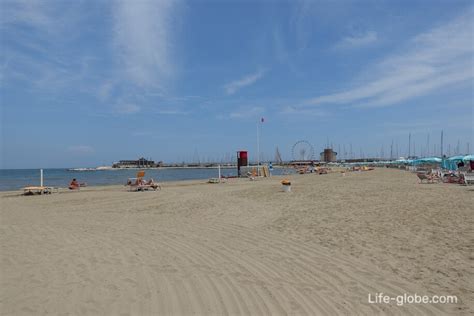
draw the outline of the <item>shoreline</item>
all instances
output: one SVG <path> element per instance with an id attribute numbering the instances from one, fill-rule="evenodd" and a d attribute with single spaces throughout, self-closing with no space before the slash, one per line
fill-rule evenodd
<path id="1" fill-rule="evenodd" d="M 208 184 L 211 185 L 223 185 L 227 182 L 237 182 L 250 181 L 250 179 L 246 177 L 236 178 L 238 177 L 232 177 L 226 178 L 222 177 L 225 182 L 219 183 L 209 183 L 207 178 L 205 179 L 177 180 L 172 180 L 158 181 L 162 188 L 188 186 Z M 91 192 L 110 191 L 113 189 L 124 189 L 120 191 L 128 192 L 128 186 L 124 184 L 108 184 L 104 185 L 92 185 L 80 188 L 80 190 L 69 190 L 67 186 L 61 187 L 51 187 L 55 190 L 60 190 L 51 194 L 57 194 L 72 193 Z M 10 196 L 15 194 L 22 196 L 22 188 L 17 190 L 12 190 L 0 191 L 0 198 L 4 195 L 8 195 Z M 259 177 L 254 181 L 265 181 L 269 180 L 273 178 L 278 179 L 282 179 L 290 175 L 273 175 L 270 177 Z M 42 196 L 40 195 L 31 195 L 34 196 Z M 47 185 L 44 186 L 48 187 Z"/>
<path id="2" fill-rule="evenodd" d="M 80 183 L 87 183 L 88 187 L 107 185 L 121 185 L 126 183 L 127 179 L 135 177 L 138 170 L 144 170 L 146 179 L 151 178 L 165 183 L 177 181 L 198 180 L 206 181 L 211 178 L 218 178 L 218 168 L 174 168 L 152 169 L 132 169 L 120 169 L 120 171 L 108 172 L 100 170 L 88 171 L 69 171 L 64 169 L 48 170 L 44 170 L 44 186 L 55 188 L 67 188 L 72 178 L 77 178 Z M 19 190 L 27 186 L 37 186 L 40 182 L 40 171 L 35 169 L 22 172 L 3 174 L 2 179 L 2 185 L 0 185 L 0 192 L 14 191 Z M 221 177 L 228 179 L 236 177 L 237 173 L 235 169 L 231 168 L 221 168 Z M 277 175 L 283 173 L 287 170 L 293 170 L 276 168 L 272 175 Z"/>
<path id="3" fill-rule="evenodd" d="M 177 169 L 218 169 L 219 165 L 215 165 L 211 166 L 173 166 L 151 167 L 129 167 L 109 168 L 105 169 L 87 168 L 66 168 L 67 171 L 76 171 L 80 172 L 97 171 L 101 171 L 124 170 L 154 170 Z M 284 169 L 286 168 L 291 169 L 295 167 L 289 165 L 273 165 L 273 169 Z M 237 165 L 220 165 L 220 168 L 223 169 L 237 169 Z M 258 165 L 248 165 L 246 166 L 240 166 L 243 168 L 256 168 Z M 267 165 L 260 165 L 260 168 L 262 168 Z M 62 169 L 61 167 L 57 169 Z M 32 170 L 31 168 L 27 170 Z"/>

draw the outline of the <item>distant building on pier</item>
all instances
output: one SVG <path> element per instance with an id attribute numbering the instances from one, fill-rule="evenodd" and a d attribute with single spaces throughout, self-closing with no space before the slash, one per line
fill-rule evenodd
<path id="1" fill-rule="evenodd" d="M 114 163 L 112 167 L 115 168 L 149 168 L 158 167 L 159 165 L 152 160 L 148 160 L 142 157 L 137 160 L 121 160 L 118 162 Z"/>
<path id="2" fill-rule="evenodd" d="M 336 162 L 337 160 L 337 152 L 333 151 L 334 150 L 330 148 L 326 148 L 323 152 L 320 153 L 320 160 L 324 162 Z"/>

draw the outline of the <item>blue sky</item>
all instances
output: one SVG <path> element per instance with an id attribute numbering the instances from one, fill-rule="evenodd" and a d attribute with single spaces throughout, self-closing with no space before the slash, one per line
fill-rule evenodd
<path id="1" fill-rule="evenodd" d="M 374 156 L 389 155 L 392 141 L 400 156 L 408 152 L 408 135 L 411 131 L 415 154 L 427 153 L 428 134 L 430 138 L 430 153 L 439 149 L 440 132 L 444 130 L 444 152 L 467 152 L 467 142 L 472 153 L 474 116 L 474 9 L 470 1 L 223 1 L 4 1 L 0 3 L 0 34 L 1 168 L 18 168 L 94 166 L 142 156 L 165 161 L 221 160 L 242 149 L 249 150 L 251 158 L 256 159 L 256 130 L 259 119 L 264 116 L 265 122 L 260 126 L 262 159 L 273 159 L 277 145 L 284 159 L 291 159 L 291 145 L 300 140 L 310 141 L 318 154 L 328 142 L 344 156 L 352 145 L 354 155 Z"/>

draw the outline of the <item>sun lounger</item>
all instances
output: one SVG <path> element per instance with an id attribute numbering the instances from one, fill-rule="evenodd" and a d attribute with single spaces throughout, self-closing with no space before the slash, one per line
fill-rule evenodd
<path id="1" fill-rule="evenodd" d="M 464 183 L 465 180 L 459 175 L 452 173 L 446 173 L 448 174 L 444 174 L 442 180 L 445 183 L 465 184 Z"/>
<path id="2" fill-rule="evenodd" d="M 467 172 L 465 173 L 464 174 L 464 181 L 466 185 L 474 184 L 474 173 L 472 172 Z"/>
<path id="3" fill-rule="evenodd" d="M 138 191 L 157 190 L 161 190 L 161 186 L 157 183 L 151 180 L 152 181 L 146 181 L 140 180 L 136 178 L 129 178 L 128 181 L 127 185 L 129 186 L 129 191 Z"/>
<path id="4" fill-rule="evenodd" d="M 327 168 L 318 168 L 318 174 L 320 175 L 324 174 L 328 174 L 328 172 Z"/>
<path id="5" fill-rule="evenodd" d="M 431 180 L 434 183 L 435 182 L 439 183 L 441 180 L 440 176 L 436 173 L 432 173 L 430 174 Z"/>
<path id="6" fill-rule="evenodd" d="M 425 179 L 427 183 L 433 183 L 434 180 L 434 176 L 432 175 L 431 174 L 418 172 L 417 175 L 420 181 L 419 183 L 422 183 Z"/>
<path id="7" fill-rule="evenodd" d="M 51 194 L 53 190 L 54 189 L 52 187 L 48 187 L 43 185 L 43 169 L 40 169 L 40 185 L 38 186 L 28 186 L 23 188 L 23 194 L 26 195 L 32 195 L 37 194 L 41 195 L 46 194 Z M 57 192 L 58 188 L 54 188 Z"/>
<path id="8" fill-rule="evenodd" d="M 161 191 L 161 186 L 152 179 L 146 181 L 143 179 L 145 175 L 145 171 L 139 171 L 136 178 L 129 178 L 127 182 L 127 184 L 129 187 L 129 191 L 146 191 L 151 189 L 154 190 L 160 189 Z"/>
<path id="9" fill-rule="evenodd" d="M 40 195 L 45 194 L 50 194 L 52 193 L 52 189 L 51 187 L 39 186 L 28 186 L 30 187 L 25 187 L 23 188 L 24 192 L 23 194 L 25 195 L 29 195 L 40 194 Z"/>

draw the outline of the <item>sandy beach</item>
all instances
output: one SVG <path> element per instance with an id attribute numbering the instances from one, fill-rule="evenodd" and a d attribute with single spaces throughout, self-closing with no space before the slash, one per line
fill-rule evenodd
<path id="1" fill-rule="evenodd" d="M 1 315 L 312 315 L 385 314 L 469 314 L 474 312 L 474 244 L 473 187 L 445 184 L 419 184 L 414 174 L 399 170 L 377 169 L 369 172 L 334 173 L 323 175 L 291 175 L 292 193 L 280 192 L 281 176 L 251 181 L 247 179 L 231 179 L 221 184 L 208 184 L 203 181 L 165 182 L 161 191 L 127 192 L 125 186 L 92 187 L 76 192 L 63 191 L 44 196 L 20 196 L 18 191 L 0 193 L 1 213 L 1 304 Z M 367 295 L 382 292 L 388 295 L 456 295 L 458 304 L 369 304 Z"/>

